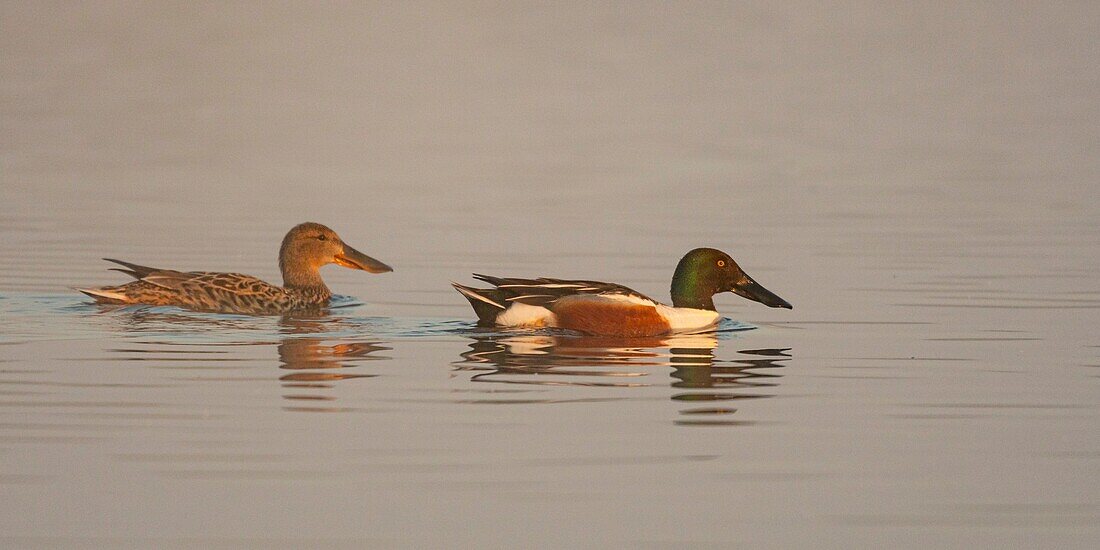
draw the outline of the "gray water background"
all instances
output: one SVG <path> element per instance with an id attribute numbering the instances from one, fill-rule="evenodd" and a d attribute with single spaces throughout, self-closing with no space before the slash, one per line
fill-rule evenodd
<path id="1" fill-rule="evenodd" d="M 2 2 L 0 23 L 0 541 L 10 547 L 760 547 L 1095 547 L 1100 539 L 1100 276 L 1100 11 L 1094 3 L 368 3 L 321 5 Z M 612 279 L 664 300 L 675 261 L 697 245 L 726 249 L 757 280 L 796 306 L 777 311 L 725 294 L 716 301 L 729 320 L 717 336 L 630 342 L 474 331 L 468 304 L 447 285 L 478 273 Z M 170 268 L 239 271 L 279 281 L 275 253 L 285 230 L 305 219 L 329 224 L 351 244 L 397 268 L 380 277 L 329 266 L 324 275 L 335 292 L 354 297 L 320 318 L 294 319 L 200 315 L 170 308 L 97 309 L 67 287 L 122 282 L 101 256 Z"/>

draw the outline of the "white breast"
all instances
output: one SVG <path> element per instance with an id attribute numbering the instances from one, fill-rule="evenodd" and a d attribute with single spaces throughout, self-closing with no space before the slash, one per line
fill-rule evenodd
<path id="1" fill-rule="evenodd" d="M 663 304 L 656 304 L 657 312 L 668 321 L 673 332 L 695 332 L 707 330 L 714 328 L 721 317 L 716 311 L 699 309 L 670 307 Z"/>

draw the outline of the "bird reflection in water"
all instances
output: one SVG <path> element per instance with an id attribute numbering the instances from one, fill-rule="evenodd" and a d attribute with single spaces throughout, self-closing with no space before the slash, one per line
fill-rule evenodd
<path id="1" fill-rule="evenodd" d="M 694 360 L 683 352 L 696 352 L 692 349 L 678 351 L 675 347 L 672 351 L 673 379 L 672 387 L 696 390 L 671 395 L 671 400 L 696 404 L 707 403 L 724 403 L 772 397 L 776 394 L 760 389 L 775 387 L 782 375 L 775 371 L 785 366 L 784 362 L 790 359 L 789 348 L 739 350 L 737 359 L 725 361 L 715 360 L 711 354 L 706 361 Z M 748 425 L 755 422 L 723 418 L 736 412 L 736 407 L 717 406 L 698 406 L 681 410 L 681 414 L 691 417 L 675 421 L 677 425 L 694 426 Z"/>
<path id="2" fill-rule="evenodd" d="M 685 389 L 671 394 L 672 401 L 691 403 L 692 407 L 680 411 L 687 419 L 678 420 L 675 424 L 689 426 L 714 425 L 745 425 L 753 422 L 727 419 L 738 409 L 728 406 L 700 406 L 703 402 L 716 404 L 771 397 L 767 389 L 776 386 L 781 375 L 778 371 L 790 358 L 789 348 L 740 350 L 734 359 L 724 360 L 715 356 L 719 340 L 715 333 L 647 338 L 620 338 L 532 334 L 472 336 L 471 349 L 461 354 L 463 359 L 453 364 L 456 370 L 474 372 L 471 381 L 550 386 L 580 386 L 625 388 L 654 386 L 645 381 L 655 367 L 671 368 L 672 388 Z"/>
<path id="3" fill-rule="evenodd" d="M 362 361 L 388 359 L 388 357 L 370 354 L 379 351 L 392 349 L 373 341 L 335 341 L 330 337 L 305 335 L 331 333 L 338 319 L 323 317 L 285 317 L 280 320 L 280 332 L 284 337 L 277 347 L 281 369 L 292 371 L 279 377 L 284 388 L 292 388 L 295 392 L 282 396 L 289 400 L 314 402 L 314 405 L 286 407 L 286 410 L 305 412 L 341 412 L 348 409 L 320 406 L 320 402 L 334 401 L 336 396 L 308 390 L 325 390 L 333 388 L 333 383 L 344 380 L 370 378 L 378 375 L 359 372 L 347 372 L 346 369 L 357 368 Z"/>
<path id="4" fill-rule="evenodd" d="M 288 316 L 244 316 L 189 312 L 169 307 L 136 307 L 100 306 L 98 314 L 89 317 L 133 338 L 130 345 L 109 350 L 130 360 L 171 361 L 174 369 L 185 368 L 176 365 L 186 360 L 190 369 L 208 369 L 212 366 L 256 360 L 254 354 L 244 350 L 269 349 L 275 343 L 280 368 L 288 372 L 280 373 L 279 382 L 292 393 L 284 393 L 283 398 L 310 405 L 286 407 L 287 410 L 314 412 L 337 412 L 351 409 L 323 405 L 336 399 L 331 390 L 335 382 L 378 376 L 359 371 L 362 361 L 390 359 L 375 352 L 389 349 L 378 342 L 349 336 L 371 331 L 371 321 L 334 315 L 324 311 Z M 206 375 L 190 380 L 213 381 L 239 380 L 231 377 Z M 271 356 L 263 352 L 264 362 Z"/>

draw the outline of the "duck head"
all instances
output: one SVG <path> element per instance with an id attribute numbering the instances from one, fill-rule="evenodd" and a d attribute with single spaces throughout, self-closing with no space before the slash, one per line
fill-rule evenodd
<path id="1" fill-rule="evenodd" d="M 714 310 L 713 295 L 722 292 L 730 292 L 771 307 L 792 309 L 791 304 L 766 289 L 746 274 L 728 254 L 714 248 L 697 248 L 687 253 L 678 264 L 673 278 L 671 292 L 674 307 Z"/>
<path id="2" fill-rule="evenodd" d="M 279 261 L 284 280 L 284 286 L 291 287 L 314 286 L 323 285 L 319 273 L 320 267 L 330 264 L 336 264 L 347 268 L 363 270 L 372 273 L 382 273 L 392 271 L 391 267 L 358 251 L 345 243 L 333 230 L 321 224 L 309 222 L 298 225 L 291 229 L 284 238 L 280 250 Z"/>

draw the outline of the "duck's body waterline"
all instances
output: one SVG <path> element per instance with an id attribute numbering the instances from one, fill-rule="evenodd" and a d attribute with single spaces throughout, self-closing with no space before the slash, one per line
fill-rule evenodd
<path id="1" fill-rule="evenodd" d="M 705 331 L 715 328 L 721 317 L 713 306 L 713 295 L 720 292 L 731 292 L 772 307 L 791 308 L 789 303 L 767 290 L 742 271 L 728 255 L 715 249 L 702 248 L 691 251 L 680 260 L 672 281 L 673 307 L 668 306 L 622 285 L 595 281 L 542 278 L 532 279 L 506 278 L 475 274 L 475 278 L 492 284 L 495 288 L 483 289 L 452 283 L 469 301 L 479 318 L 478 325 L 504 327 L 558 327 L 593 335 L 622 336 L 654 336 Z"/>
<path id="2" fill-rule="evenodd" d="M 716 311 L 688 308 L 675 308 L 638 296 L 609 294 L 601 295 L 578 295 L 560 298 L 552 308 L 517 302 L 503 310 L 494 319 L 494 326 L 511 327 L 542 327 L 567 328 L 588 334 L 603 334 L 648 336 L 703 331 L 716 327 L 721 317 Z"/>
<path id="3" fill-rule="evenodd" d="M 478 325 L 504 327 L 554 327 L 568 329 L 591 335 L 635 337 L 701 332 L 715 329 L 721 318 L 713 305 L 713 294 L 729 291 L 772 307 L 791 308 L 790 304 L 755 282 L 726 253 L 706 247 L 690 251 L 678 263 L 671 285 L 672 307 L 622 285 L 588 280 L 506 278 L 475 274 L 476 279 L 492 284 L 494 288 L 475 288 L 452 283 L 469 301 L 478 316 Z M 390 267 L 347 246 L 331 229 L 317 223 L 303 223 L 290 230 L 282 242 L 279 259 L 284 285 L 279 287 L 248 275 L 233 273 L 165 270 L 108 258 L 122 267 L 114 269 L 137 279 L 121 286 L 77 289 L 101 303 L 179 306 L 200 311 L 251 314 L 281 314 L 327 307 L 332 296 L 318 269 L 330 263 L 376 273 L 392 271 Z"/>
<path id="4" fill-rule="evenodd" d="M 320 276 L 319 267 L 332 263 L 346 267 L 377 273 L 392 271 L 389 266 L 361 253 L 344 243 L 334 231 L 320 224 L 308 222 L 294 227 L 285 237 L 280 249 L 279 262 L 284 281 L 281 287 L 244 274 L 194 271 L 188 272 L 152 268 L 118 260 L 107 259 L 125 267 L 115 269 L 138 279 L 125 285 L 78 290 L 94 298 L 98 303 L 119 304 L 172 305 L 202 311 L 253 314 L 276 314 L 327 307 L 332 294 Z"/>

